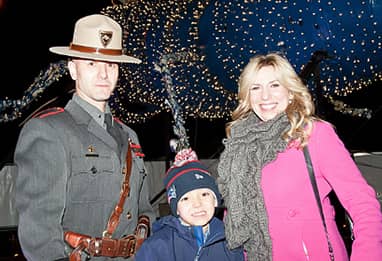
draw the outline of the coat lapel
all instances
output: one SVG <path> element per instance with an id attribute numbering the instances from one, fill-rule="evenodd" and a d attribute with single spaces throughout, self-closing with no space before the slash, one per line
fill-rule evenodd
<path id="1" fill-rule="evenodd" d="M 118 145 L 117 143 L 112 136 L 95 121 L 92 119 L 91 119 L 88 124 L 88 131 L 97 137 L 105 143 L 111 148 L 115 150 L 119 153 Z"/>
<path id="2" fill-rule="evenodd" d="M 127 151 L 129 140 L 129 136 L 127 132 L 125 131 L 120 123 L 116 122 L 116 128 L 118 128 L 118 130 L 121 142 L 121 151 L 120 156 L 121 162 L 125 162 L 125 159 Z"/>
<path id="3" fill-rule="evenodd" d="M 90 114 L 85 111 L 82 107 L 72 100 L 70 100 L 64 109 L 69 112 L 72 117 L 75 121 L 77 125 L 83 125 L 87 126 L 87 130 L 92 134 L 103 142 L 118 154 L 120 158 L 120 153 L 117 142 L 113 138 L 110 134 L 91 117 Z"/>

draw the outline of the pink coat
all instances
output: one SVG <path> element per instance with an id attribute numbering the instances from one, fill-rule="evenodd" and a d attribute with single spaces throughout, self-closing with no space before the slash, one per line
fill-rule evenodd
<path id="1" fill-rule="evenodd" d="M 329 234 L 334 250 L 336 261 L 348 260 L 345 247 L 337 228 L 334 218 L 335 214 L 327 196 L 333 188 L 342 204 L 353 218 L 355 239 L 350 260 L 355 261 L 382 261 L 382 213 L 373 188 L 368 185 L 346 149 L 332 127 L 326 122 L 316 122 L 309 143 L 309 147 Z M 310 181 L 302 150 L 291 148 L 279 154 L 276 160 L 265 166 L 262 173 L 262 186 L 266 208 L 269 218 L 269 228 L 273 249 L 273 261 L 320 261 L 329 260 L 328 248 L 322 223 Z"/>

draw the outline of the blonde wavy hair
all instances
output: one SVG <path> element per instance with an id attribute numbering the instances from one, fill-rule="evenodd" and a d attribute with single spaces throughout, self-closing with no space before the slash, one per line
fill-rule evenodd
<path id="1" fill-rule="evenodd" d="M 315 109 L 312 97 L 308 89 L 287 59 L 276 53 L 270 53 L 265 55 L 258 55 L 251 58 L 249 62 L 245 67 L 240 76 L 238 84 L 238 105 L 232 113 L 232 121 L 226 124 L 226 133 L 228 137 L 230 137 L 231 131 L 231 127 L 240 120 L 248 117 L 253 111 L 250 101 L 250 88 L 256 75 L 263 66 L 271 66 L 275 69 L 276 78 L 281 84 L 289 90 L 289 92 L 293 97 L 285 111 L 292 127 L 284 134 L 282 138 L 289 142 L 295 140 L 299 142 L 299 147 L 303 147 L 307 144 L 314 120 L 319 120 L 317 116 L 314 115 Z"/>

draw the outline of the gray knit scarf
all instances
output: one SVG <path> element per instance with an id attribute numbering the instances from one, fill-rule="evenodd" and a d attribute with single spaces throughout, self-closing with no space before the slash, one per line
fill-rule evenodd
<path id="1" fill-rule="evenodd" d="M 231 128 L 231 138 L 224 140 L 225 148 L 220 157 L 218 168 L 218 176 L 217 181 L 221 192 L 224 199 L 224 203 L 228 210 L 225 219 L 225 231 L 229 247 L 234 248 L 243 245 L 247 253 L 248 261 L 265 261 L 272 260 L 272 244 L 268 229 L 268 219 L 261 187 L 261 170 L 268 163 L 275 159 L 278 153 L 285 150 L 287 146 L 287 142 L 282 139 L 282 134 L 286 132 L 290 125 L 285 112 L 271 120 L 264 122 L 259 120 L 255 114 L 251 113 L 249 117 L 240 121 Z"/>

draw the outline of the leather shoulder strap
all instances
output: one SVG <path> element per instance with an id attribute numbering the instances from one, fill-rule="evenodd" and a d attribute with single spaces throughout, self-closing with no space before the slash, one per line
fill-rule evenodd
<path id="1" fill-rule="evenodd" d="M 103 232 L 103 236 L 106 237 L 111 238 L 113 233 L 118 225 L 119 223 L 120 216 L 123 211 L 123 207 L 125 202 L 125 200 L 128 195 L 130 191 L 130 180 L 132 164 L 131 140 L 129 140 L 129 142 L 126 157 L 126 165 L 124 170 L 123 173 L 125 177 L 124 179 L 121 187 L 120 198 L 117 205 L 116 206 L 109 219 L 106 230 Z"/>

